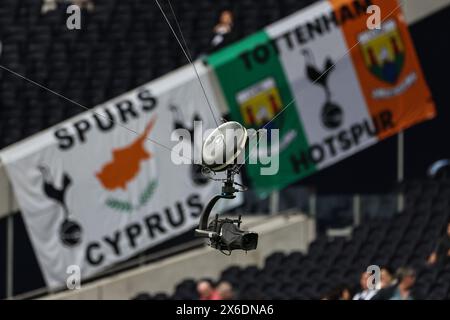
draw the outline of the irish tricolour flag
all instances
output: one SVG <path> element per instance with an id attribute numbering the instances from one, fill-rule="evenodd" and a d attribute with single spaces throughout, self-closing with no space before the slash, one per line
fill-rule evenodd
<path id="1" fill-rule="evenodd" d="M 319 2 L 280 21 L 210 56 L 207 61 L 213 68 L 232 118 L 250 128 L 279 129 L 279 172 L 275 175 L 261 175 L 260 165 L 247 165 L 247 171 L 255 188 L 263 194 L 278 189 L 333 164 L 398 132 L 420 122 L 435 117 L 435 110 L 431 95 L 423 76 L 399 3 L 395 0 L 331 0 Z M 381 10 L 381 24 L 375 30 L 367 27 L 368 14 L 366 8 L 376 4 Z"/>

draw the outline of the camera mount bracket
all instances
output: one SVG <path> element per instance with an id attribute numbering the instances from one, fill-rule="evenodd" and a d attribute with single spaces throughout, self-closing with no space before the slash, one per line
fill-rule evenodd
<path id="1" fill-rule="evenodd" d="M 219 199 L 235 199 L 235 192 L 242 192 L 234 187 L 235 184 L 234 179 L 234 171 L 231 169 L 227 169 L 227 179 L 223 180 L 222 193 L 213 197 L 208 203 L 201 215 L 200 219 L 199 228 L 195 230 L 196 236 L 203 237 L 212 238 L 212 233 L 218 233 L 214 232 L 208 231 L 208 223 L 209 217 L 213 208 Z"/>
<path id="2" fill-rule="evenodd" d="M 197 237 L 209 238 L 209 245 L 227 255 L 230 255 L 232 250 L 240 249 L 247 251 L 256 249 L 258 237 L 256 233 L 248 231 L 244 231 L 240 229 L 241 223 L 241 214 L 238 219 L 232 219 L 226 218 L 220 219 L 217 213 L 215 219 L 208 224 L 209 217 L 213 208 L 219 199 L 234 199 L 236 192 L 241 192 L 245 189 L 239 189 L 235 188 L 235 184 L 243 187 L 239 184 L 234 182 L 235 171 L 230 168 L 227 171 L 227 178 L 223 180 L 222 193 L 213 197 L 206 206 L 200 218 L 199 228 L 194 231 Z"/>

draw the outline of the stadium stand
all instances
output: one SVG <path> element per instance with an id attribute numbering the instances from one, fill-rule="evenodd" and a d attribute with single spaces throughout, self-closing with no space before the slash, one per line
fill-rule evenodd
<path id="1" fill-rule="evenodd" d="M 439 239 L 446 231 L 447 222 L 450 221 L 450 180 L 435 181 L 431 180 L 413 180 L 403 184 L 399 191 L 404 193 L 406 200 L 406 209 L 390 219 L 374 219 L 355 228 L 350 239 L 340 238 L 318 237 L 309 247 L 308 254 L 275 252 L 266 259 L 264 267 L 260 269 L 255 266 L 243 268 L 232 266 L 223 271 L 217 282 L 228 281 L 233 285 L 241 299 L 320 299 L 333 290 L 343 285 L 355 290 L 358 285 L 360 274 L 370 265 L 388 266 L 392 271 L 404 266 L 410 266 L 417 271 L 417 280 L 413 290 L 413 296 L 417 299 L 428 299 L 439 300 L 450 299 L 450 264 L 428 265 L 426 260 L 435 247 Z M 177 285 L 171 299 L 197 299 L 195 280 L 187 279 Z M 132 299 L 157 299 L 163 297 L 161 293 L 154 294 L 144 293 Z"/>
<path id="2" fill-rule="evenodd" d="M 143 0 L 95 0 L 95 10 L 83 12 L 82 29 L 69 32 L 65 28 L 67 1 L 54 10 L 41 15 L 42 1 L 30 0 L 3 0 L 0 5 L 0 39 L 3 45 L 3 51 L 0 60 L 1 65 L 30 79 L 89 108 L 128 91 L 187 63 L 186 59 L 166 24 L 155 3 Z M 247 0 L 241 1 L 233 0 L 216 2 L 207 0 L 190 1 L 173 1 L 173 8 L 182 26 L 184 38 L 189 45 L 189 50 L 193 58 L 208 52 L 213 29 L 221 9 L 231 7 L 235 13 L 237 38 L 241 38 L 293 12 L 311 4 L 314 0 L 260 1 L 255 11 L 255 1 Z M 0 94 L 0 149 L 84 111 L 83 108 L 52 94 L 1 69 L 0 76 L 1 81 Z M 165 12 L 171 13 L 167 2 L 161 2 Z"/>

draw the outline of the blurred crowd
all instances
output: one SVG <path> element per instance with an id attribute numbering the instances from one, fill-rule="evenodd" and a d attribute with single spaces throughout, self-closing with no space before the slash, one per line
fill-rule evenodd
<path id="1" fill-rule="evenodd" d="M 414 269 L 409 267 L 399 267 L 394 276 L 388 267 L 382 267 L 379 278 L 378 280 L 374 273 L 365 271 L 361 274 L 360 281 L 360 288 L 354 295 L 351 288 L 347 286 L 340 286 L 322 298 L 322 300 L 413 300 L 414 298 L 411 292 L 416 280 L 416 274 Z"/>
<path id="2" fill-rule="evenodd" d="M 413 300 L 418 297 L 414 297 L 412 290 L 416 281 L 416 270 L 410 267 L 399 267 L 394 274 L 389 267 L 381 267 L 379 279 L 376 278 L 373 273 L 365 271 L 361 274 L 360 281 L 360 287 L 358 291 L 353 294 L 350 287 L 343 285 L 338 287 L 322 298 L 326 300 Z M 446 228 L 446 233 L 441 237 L 427 261 L 428 267 L 449 265 L 450 259 L 450 220 Z"/>
<path id="3" fill-rule="evenodd" d="M 401 267 L 394 271 L 389 266 L 384 266 L 379 268 L 379 273 L 366 271 L 362 272 L 360 277 L 359 286 L 356 290 L 350 286 L 346 285 L 340 285 L 321 298 L 323 300 L 413 300 L 419 297 L 414 297 L 413 288 L 416 282 L 416 269 L 407 266 Z M 197 284 L 197 293 L 200 300 L 224 300 L 243 299 L 259 300 L 265 298 L 262 294 L 255 289 L 250 296 L 241 296 L 236 293 L 231 283 L 224 281 L 220 282 L 215 286 L 211 280 L 200 280 Z M 437 265 L 445 265 L 449 263 L 450 259 L 450 222 L 448 222 L 445 234 L 441 237 L 427 261 L 427 265 L 431 268 Z"/>
<path id="4" fill-rule="evenodd" d="M 407 267 L 402 267 L 397 270 L 394 276 L 389 268 L 383 267 L 381 270 L 379 282 L 373 277 L 373 273 L 367 272 L 362 272 L 360 280 L 360 288 L 355 294 L 349 286 L 341 285 L 328 294 L 321 298 L 324 300 L 413 300 L 414 298 L 411 292 L 415 282 L 416 274 L 414 269 Z M 197 284 L 197 292 L 199 300 L 215 300 L 254 299 L 258 300 L 263 297 L 256 292 L 250 297 L 237 296 L 230 282 L 225 281 L 219 282 L 216 287 L 211 280 L 200 280 Z"/>

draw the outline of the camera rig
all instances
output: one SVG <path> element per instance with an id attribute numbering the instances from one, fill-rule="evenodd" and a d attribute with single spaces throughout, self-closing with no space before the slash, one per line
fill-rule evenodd
<path id="1" fill-rule="evenodd" d="M 235 199 L 235 193 L 244 191 L 245 190 L 235 188 L 235 185 L 243 186 L 233 181 L 235 172 L 232 168 L 227 168 L 227 177 L 223 180 L 222 193 L 213 197 L 206 206 L 200 218 L 199 228 L 194 231 L 197 237 L 209 238 L 209 245 L 214 248 L 226 254 L 231 254 L 231 250 L 243 250 L 247 251 L 256 249 L 258 240 L 258 233 L 240 230 L 241 220 L 241 215 L 239 215 L 238 219 L 230 219 L 228 218 L 220 219 L 216 213 L 215 219 L 208 224 L 209 217 L 211 212 L 218 200 L 223 199 Z"/>

